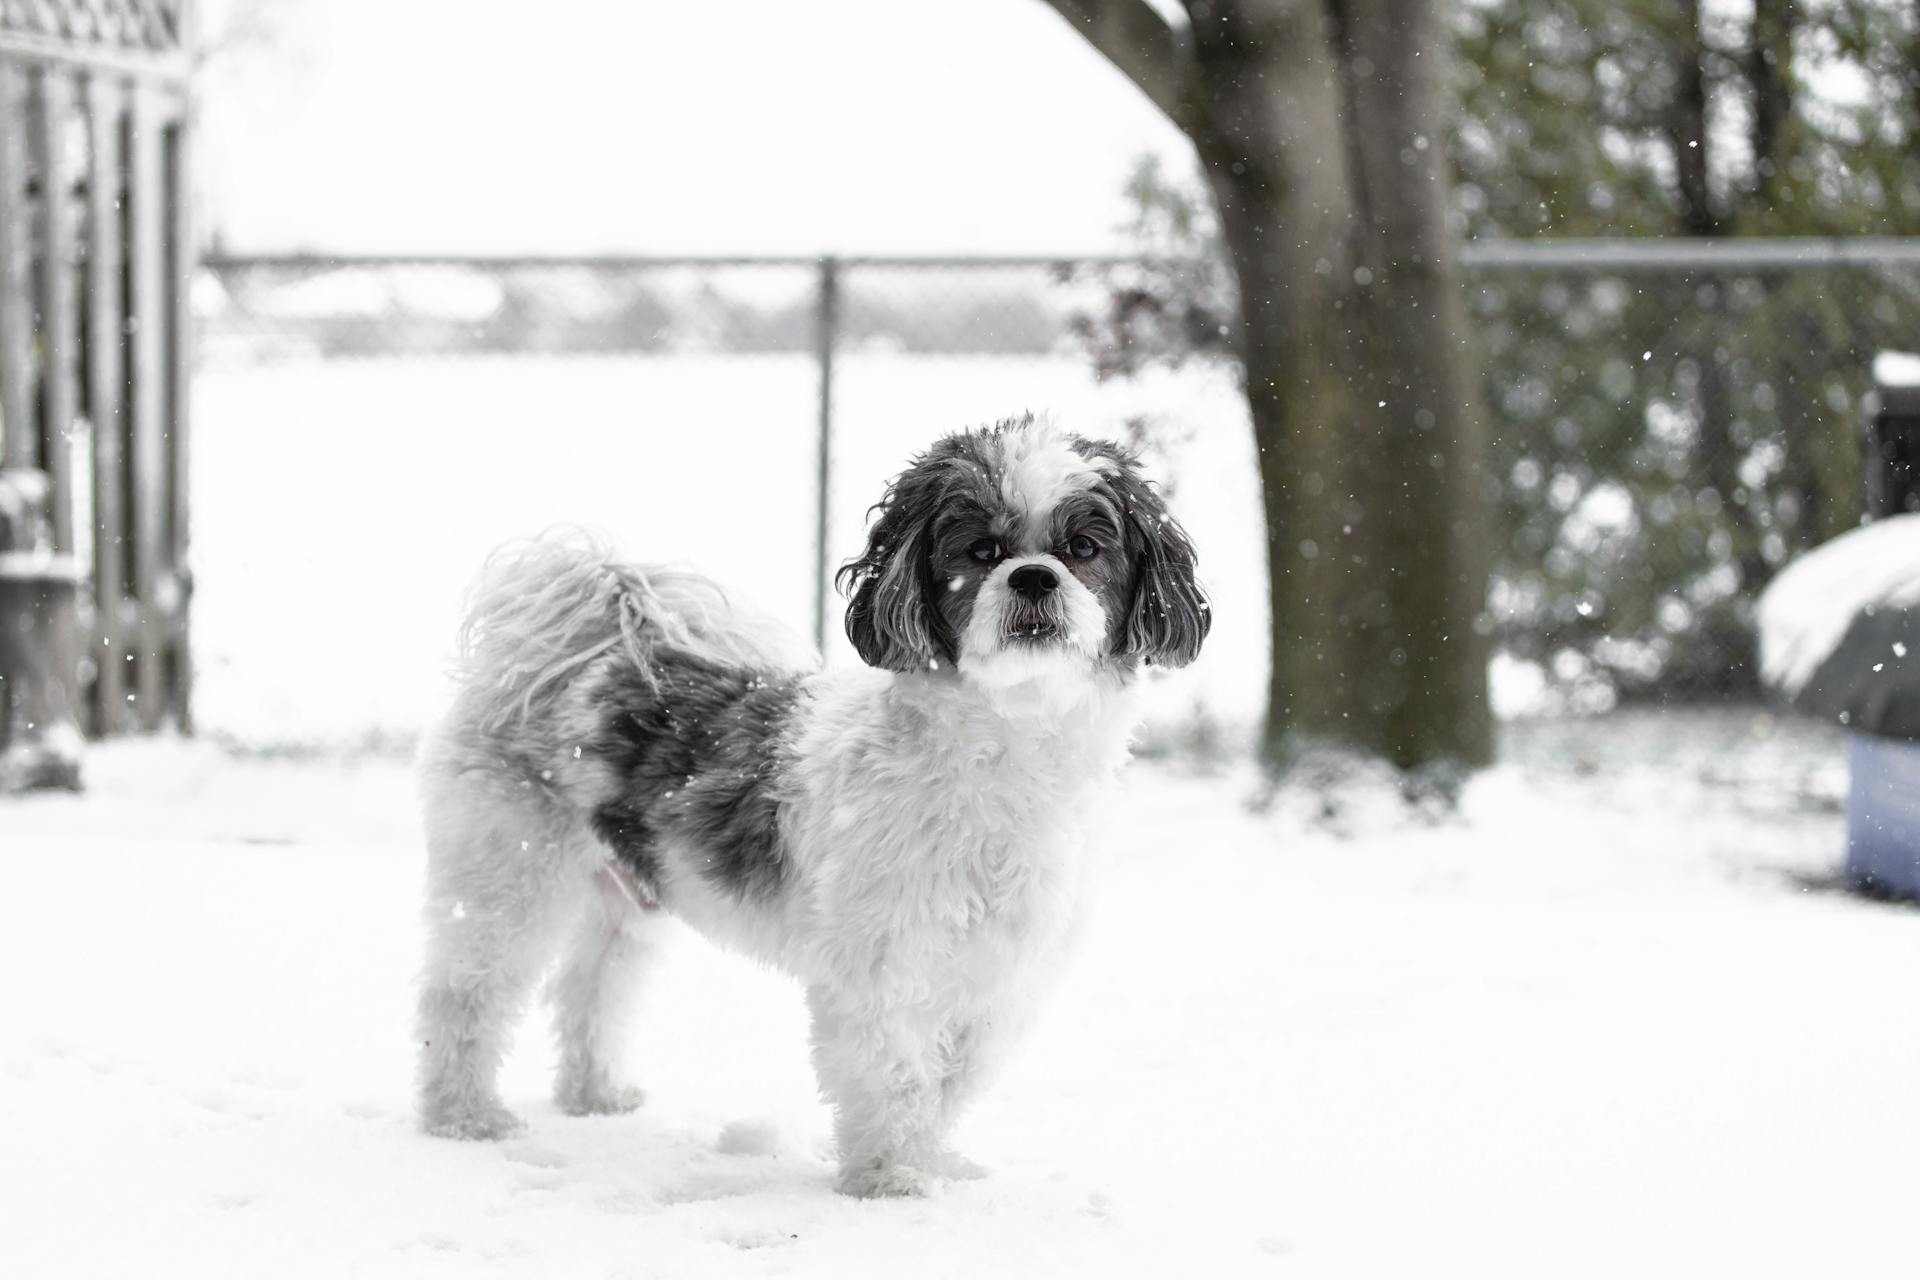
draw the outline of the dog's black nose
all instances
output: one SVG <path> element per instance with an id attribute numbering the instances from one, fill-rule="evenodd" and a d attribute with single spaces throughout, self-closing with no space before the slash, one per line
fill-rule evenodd
<path id="1" fill-rule="evenodd" d="M 1040 565 L 1026 565 L 1014 571 L 1008 578 L 1009 586 L 1019 595 L 1033 601 L 1038 601 L 1055 590 L 1059 584 L 1058 579 L 1052 571 Z"/>

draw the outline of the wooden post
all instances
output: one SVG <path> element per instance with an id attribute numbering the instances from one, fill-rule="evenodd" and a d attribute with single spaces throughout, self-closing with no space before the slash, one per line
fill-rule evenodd
<path id="1" fill-rule="evenodd" d="M 167 574 L 165 543 L 170 504 L 166 486 L 167 471 L 165 410 L 168 402 L 164 326 L 170 313 L 165 288 L 166 256 L 160 103 L 153 88 L 144 85 L 134 88 L 130 109 L 128 280 L 130 417 L 129 443 L 133 478 L 130 519 L 138 656 L 135 663 L 136 719 L 141 731 L 152 732 L 161 728 L 166 710 L 164 665 L 168 622 L 163 586 Z"/>
<path id="2" fill-rule="evenodd" d="M 38 466 L 37 430 L 33 422 L 33 338 L 25 173 L 26 159 L 22 81 L 17 68 L 0 58 L 0 464 L 12 469 Z"/>
<path id="3" fill-rule="evenodd" d="M 41 180 L 41 218 L 40 329 L 42 341 L 42 465 L 51 480 L 51 515 L 55 551 L 71 556 L 77 549 L 75 524 L 74 430 L 78 416 L 77 345 L 79 338 L 74 274 L 75 242 L 71 203 L 73 178 L 67 156 L 65 126 L 72 113 L 72 81 L 63 70 L 43 66 L 35 78 L 37 105 L 34 153 Z"/>
<path id="4" fill-rule="evenodd" d="M 166 411 L 169 496 L 167 562 L 172 601 L 168 622 L 167 696 L 178 732 L 192 733 L 191 703 L 193 672 L 189 629 L 192 581 L 189 553 L 191 479 L 190 472 L 191 292 L 193 261 L 188 133 L 191 102 L 184 95 L 177 101 L 175 118 L 165 132 L 167 279 L 168 311 L 166 360 L 169 392 Z"/>
<path id="5" fill-rule="evenodd" d="M 127 720 L 126 687 L 131 646 L 127 616 L 126 419 L 124 408 L 125 375 L 122 208 L 123 96 L 113 79 L 95 74 L 88 77 L 86 96 L 89 130 L 88 221 L 86 282 L 88 409 L 92 432 L 93 476 L 95 632 L 91 646 L 96 668 L 93 729 L 100 736 L 120 732 Z"/>
<path id="6" fill-rule="evenodd" d="M 47 788 L 80 789 L 81 734 L 74 715 L 80 678 L 77 594 L 82 574 L 73 558 L 54 554 L 48 507 L 50 486 L 44 473 L 30 469 L 0 469 L 0 794 Z"/>

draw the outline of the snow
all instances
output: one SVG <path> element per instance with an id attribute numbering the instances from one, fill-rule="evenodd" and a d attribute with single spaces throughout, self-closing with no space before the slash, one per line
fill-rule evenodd
<path id="1" fill-rule="evenodd" d="M 1857 616 L 1868 609 L 1908 607 L 1920 603 L 1920 513 L 1877 520 L 1834 539 L 1794 561 L 1773 580 L 1761 597 L 1757 611 L 1762 671 L 1768 683 L 1790 695 L 1796 694 L 1838 645 Z"/>
<path id="2" fill-rule="evenodd" d="M 1920 953 L 1912 912 L 1812 888 L 1842 856 L 1840 738 L 1816 727 L 1733 713 L 1510 725 L 1505 763 L 1470 784 L 1458 819 L 1418 823 L 1355 796 L 1337 821 L 1305 821 L 1307 797 L 1249 813 L 1250 778 L 1140 762 L 1111 809 L 1104 894 L 1084 950 L 1026 1053 L 963 1128 L 962 1148 L 993 1171 L 920 1202 L 854 1203 L 830 1194 L 826 1117 L 808 1078 L 801 997 L 787 982 L 679 936 L 648 995 L 637 1074 L 649 1103 L 629 1118 L 566 1119 L 546 1101 L 548 1042 L 531 1028 L 508 1064 L 505 1090 L 530 1130 L 500 1145 L 455 1145 L 418 1136 L 409 1124 L 409 1012 L 421 860 L 406 765 L 388 757 L 230 756 L 204 744 L 128 741 L 94 751 L 89 795 L 34 797 L 0 806 L 0 962 L 12 976 L 0 1022 L 0 1181 L 8 1208 L 0 1275 L 393 1276 L 1556 1275 L 1911 1276 L 1911 1194 L 1920 1183 L 1920 1022 L 1906 1016 Z"/>
<path id="3" fill-rule="evenodd" d="M 1881 351 L 1875 355 L 1872 366 L 1873 380 L 1877 386 L 1887 387 L 1920 388 L 1920 354 L 1916 354 L 1894 351 Z"/>

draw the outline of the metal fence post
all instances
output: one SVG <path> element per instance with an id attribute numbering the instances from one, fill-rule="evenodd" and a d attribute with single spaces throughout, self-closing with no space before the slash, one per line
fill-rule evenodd
<path id="1" fill-rule="evenodd" d="M 819 259 L 818 308 L 816 326 L 817 357 L 819 376 L 819 414 L 817 447 L 814 636 L 815 647 L 825 654 L 830 573 L 829 539 L 833 416 L 832 404 L 833 366 L 838 315 L 838 261 L 831 255 Z"/>

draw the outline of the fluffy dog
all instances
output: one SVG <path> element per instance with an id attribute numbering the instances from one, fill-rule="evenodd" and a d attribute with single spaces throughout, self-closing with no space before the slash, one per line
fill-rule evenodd
<path id="1" fill-rule="evenodd" d="M 660 908 L 719 942 L 793 975 L 806 987 L 819 1085 L 834 1109 L 841 1191 L 859 1196 L 921 1194 L 931 1178 L 976 1173 L 945 1141 L 957 1113 L 1021 1031 L 1071 937 L 1082 905 L 1088 813 L 1127 755 L 1128 689 L 1142 663 L 1179 666 L 1194 659 L 1210 626 L 1191 543 L 1127 452 L 1027 418 L 944 437 L 895 480 L 878 506 L 864 554 L 841 570 L 848 634 L 867 668 L 824 671 L 729 605 L 713 585 L 693 574 L 621 564 L 597 547 L 549 540 L 500 551 L 481 575 L 463 632 L 460 692 L 422 752 L 428 844 L 428 956 L 419 1008 L 418 1115 L 431 1134 L 490 1139 L 519 1126 L 496 1095 L 495 1073 L 526 995 L 556 952 L 562 957 L 549 985 L 560 1049 L 556 1101 L 569 1114 L 625 1112 L 641 1101 L 611 1060 Z"/>

